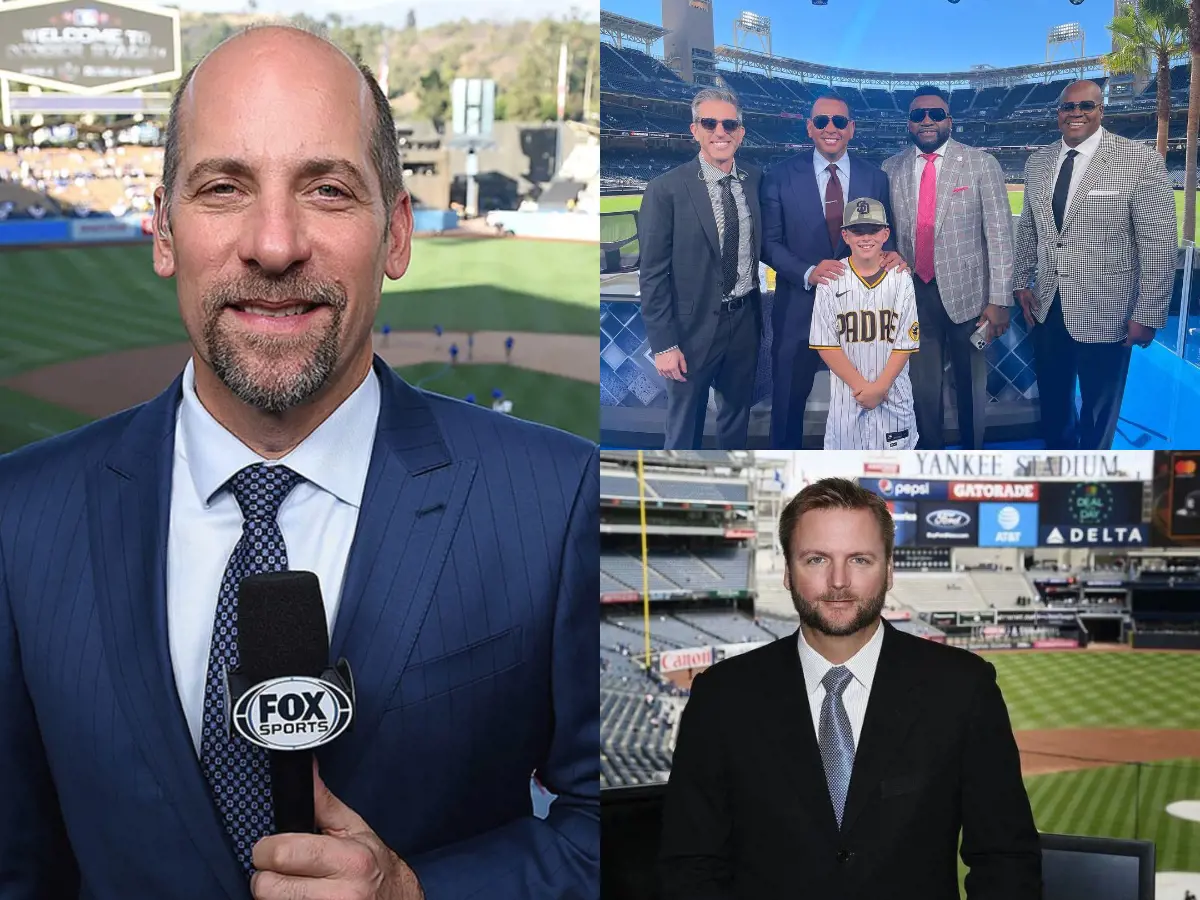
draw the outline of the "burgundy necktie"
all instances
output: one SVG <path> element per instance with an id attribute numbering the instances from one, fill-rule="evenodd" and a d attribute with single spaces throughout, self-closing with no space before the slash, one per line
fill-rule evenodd
<path id="1" fill-rule="evenodd" d="M 841 239 L 841 233 L 844 211 L 844 200 L 838 174 L 837 165 L 831 164 L 826 168 L 830 176 L 825 191 L 825 214 L 832 250 L 835 255 Z"/>
<path id="2" fill-rule="evenodd" d="M 920 179 L 915 241 L 915 273 L 926 283 L 931 282 L 935 277 L 934 254 L 934 245 L 937 199 L 937 173 L 935 165 L 936 153 L 919 154 L 926 162 Z"/>

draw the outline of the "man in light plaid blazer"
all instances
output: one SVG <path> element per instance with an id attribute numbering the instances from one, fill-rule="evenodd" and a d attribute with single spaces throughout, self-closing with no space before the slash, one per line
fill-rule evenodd
<path id="1" fill-rule="evenodd" d="M 1112 134 L 1102 128 L 1102 94 L 1096 83 L 1085 79 L 1068 86 L 1059 105 L 1058 122 L 1063 139 L 1033 154 L 1027 162 L 1025 200 L 1016 235 L 1014 293 L 1033 332 L 1040 400 L 1042 429 L 1047 449 L 1110 449 L 1115 432 L 1132 346 L 1147 347 L 1166 322 L 1175 269 L 1177 230 L 1173 192 L 1162 157 L 1151 148 Z M 1083 406 L 1077 417 L 1074 400 L 1077 377 Z"/>
<path id="2" fill-rule="evenodd" d="M 909 362 L 920 449 L 944 449 L 943 377 L 949 360 L 955 388 L 960 440 L 964 449 L 982 449 L 987 401 L 987 362 L 984 354 L 969 341 L 974 330 L 987 324 L 989 340 L 1006 332 L 1010 319 L 1013 256 L 1011 214 L 1001 167 L 991 154 L 953 141 L 947 94 L 935 86 L 921 86 L 910 103 L 908 130 L 913 147 L 885 161 L 882 167 L 888 176 L 898 251 L 913 267 L 922 348 Z"/>

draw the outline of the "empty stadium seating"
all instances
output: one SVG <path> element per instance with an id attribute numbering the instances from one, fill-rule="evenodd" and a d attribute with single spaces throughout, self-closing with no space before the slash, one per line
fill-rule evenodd
<path id="1" fill-rule="evenodd" d="M 648 554 L 650 591 L 736 592 L 748 590 L 749 580 L 750 550 L 744 547 L 737 546 L 700 551 L 653 549 Z M 602 590 L 622 591 L 642 589 L 643 577 L 640 555 L 602 548 L 601 555 Z"/>
<path id="2" fill-rule="evenodd" d="M 895 601 L 917 612 L 923 612 L 983 610 L 988 608 L 988 604 L 979 593 L 971 579 L 962 574 L 904 573 L 896 572 L 893 589 L 890 593 Z"/>
<path id="3" fill-rule="evenodd" d="M 1036 597 L 1036 592 L 1026 579 L 1023 573 L 1015 572 L 996 572 L 974 571 L 967 574 L 978 593 L 988 605 L 998 608 L 1011 608 L 1018 597 Z"/>

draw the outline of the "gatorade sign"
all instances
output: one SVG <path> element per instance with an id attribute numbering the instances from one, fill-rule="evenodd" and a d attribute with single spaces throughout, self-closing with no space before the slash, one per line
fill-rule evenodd
<path id="1" fill-rule="evenodd" d="M 306 750 L 328 743 L 345 731 L 352 719 L 352 706 L 349 696 L 338 687 L 322 679 L 302 676 L 286 676 L 257 684 L 240 698 L 234 708 L 233 725 L 235 731 L 254 744 L 272 750 Z"/>

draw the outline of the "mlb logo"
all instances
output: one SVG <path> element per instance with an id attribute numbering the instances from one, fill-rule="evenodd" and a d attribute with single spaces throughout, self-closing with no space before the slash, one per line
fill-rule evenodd
<path id="1" fill-rule="evenodd" d="M 73 11 L 70 15 L 72 24 L 78 27 L 99 27 L 101 20 L 101 15 L 98 9 L 90 8 L 81 8 Z"/>

